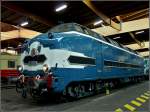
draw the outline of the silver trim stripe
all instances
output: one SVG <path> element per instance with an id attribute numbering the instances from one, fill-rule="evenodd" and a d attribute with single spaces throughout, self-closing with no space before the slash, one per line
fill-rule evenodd
<path id="1" fill-rule="evenodd" d="M 80 35 L 88 37 L 96 40 L 103 43 L 111 46 L 119 49 L 129 53 L 137 56 L 141 58 L 143 58 L 139 55 L 135 54 L 131 52 L 121 48 L 113 45 L 109 43 L 99 39 L 92 37 L 92 36 L 81 33 L 74 31 L 70 31 L 68 32 L 64 32 L 62 33 L 70 34 L 74 33 Z"/>

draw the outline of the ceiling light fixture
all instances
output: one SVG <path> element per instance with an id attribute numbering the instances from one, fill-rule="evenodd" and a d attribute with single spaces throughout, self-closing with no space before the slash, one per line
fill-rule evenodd
<path id="1" fill-rule="evenodd" d="M 13 49 L 13 47 L 6 47 L 9 49 Z"/>
<path id="2" fill-rule="evenodd" d="M 100 20 L 98 21 L 96 21 L 93 25 L 95 26 L 102 23 L 104 21 Z"/>
<path id="3" fill-rule="evenodd" d="M 140 31 L 139 31 L 134 34 L 139 34 L 144 33 L 144 30 Z"/>
<path id="4" fill-rule="evenodd" d="M 25 22 L 24 22 L 19 25 L 24 26 L 28 25 L 28 22 L 27 21 Z"/>
<path id="5" fill-rule="evenodd" d="M 61 7 L 56 8 L 56 10 L 54 11 L 58 12 L 63 10 L 67 8 L 67 5 L 65 4 L 63 5 L 59 6 Z"/>
<path id="6" fill-rule="evenodd" d="M 121 37 L 119 36 L 114 38 L 112 39 L 119 39 Z"/>

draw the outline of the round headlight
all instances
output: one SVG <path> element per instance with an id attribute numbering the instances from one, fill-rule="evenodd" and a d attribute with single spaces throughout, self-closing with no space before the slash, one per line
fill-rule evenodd
<path id="1" fill-rule="evenodd" d="M 18 65 L 18 71 L 20 71 L 20 73 L 23 69 L 24 68 L 20 65 L 19 67 Z"/>
<path id="2" fill-rule="evenodd" d="M 48 68 L 49 69 L 47 64 L 43 65 L 43 70 L 44 72 L 48 72 Z"/>

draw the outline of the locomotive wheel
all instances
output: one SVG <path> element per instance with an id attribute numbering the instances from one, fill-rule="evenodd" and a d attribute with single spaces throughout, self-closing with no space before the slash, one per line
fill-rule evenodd
<path id="1" fill-rule="evenodd" d="M 76 85 L 75 89 L 74 87 L 75 95 L 77 96 L 75 96 L 78 100 L 78 98 L 82 98 L 85 94 L 85 90 L 83 84 L 82 86 L 80 85 Z"/>
<path id="2" fill-rule="evenodd" d="M 81 97 L 87 96 L 86 95 L 85 92 L 86 94 L 85 90 L 85 86 L 83 85 L 82 85 L 80 87 L 80 93 Z"/>
<path id="3" fill-rule="evenodd" d="M 95 86 L 95 92 L 97 95 L 100 91 L 101 89 L 100 85 L 101 87 L 100 83 L 96 83 Z"/>
<path id="4" fill-rule="evenodd" d="M 76 85 L 71 85 L 67 88 L 66 92 L 67 96 L 68 96 L 72 99 L 77 99 L 87 96 L 87 92 L 85 90 L 85 86 L 80 84 L 74 84 Z M 64 93 L 65 93 L 65 92 L 64 91 Z"/>
<path id="5" fill-rule="evenodd" d="M 63 95 L 66 96 L 69 101 L 73 101 L 74 100 L 74 96 L 75 96 L 73 91 L 73 87 L 71 86 L 69 86 L 64 90 Z"/>
<path id="6" fill-rule="evenodd" d="M 73 96 L 77 99 L 80 98 L 80 91 L 78 90 L 80 90 L 79 86 L 75 86 L 74 88 L 74 92 L 75 96 Z"/>

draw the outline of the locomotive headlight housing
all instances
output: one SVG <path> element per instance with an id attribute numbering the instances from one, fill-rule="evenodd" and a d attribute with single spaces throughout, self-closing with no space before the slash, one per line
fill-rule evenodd
<path id="1" fill-rule="evenodd" d="M 23 71 L 23 66 L 19 65 L 18 67 L 18 71 L 21 72 Z"/>
<path id="2" fill-rule="evenodd" d="M 48 72 L 49 68 L 47 64 L 44 64 L 43 66 L 43 70 L 44 72 Z"/>

